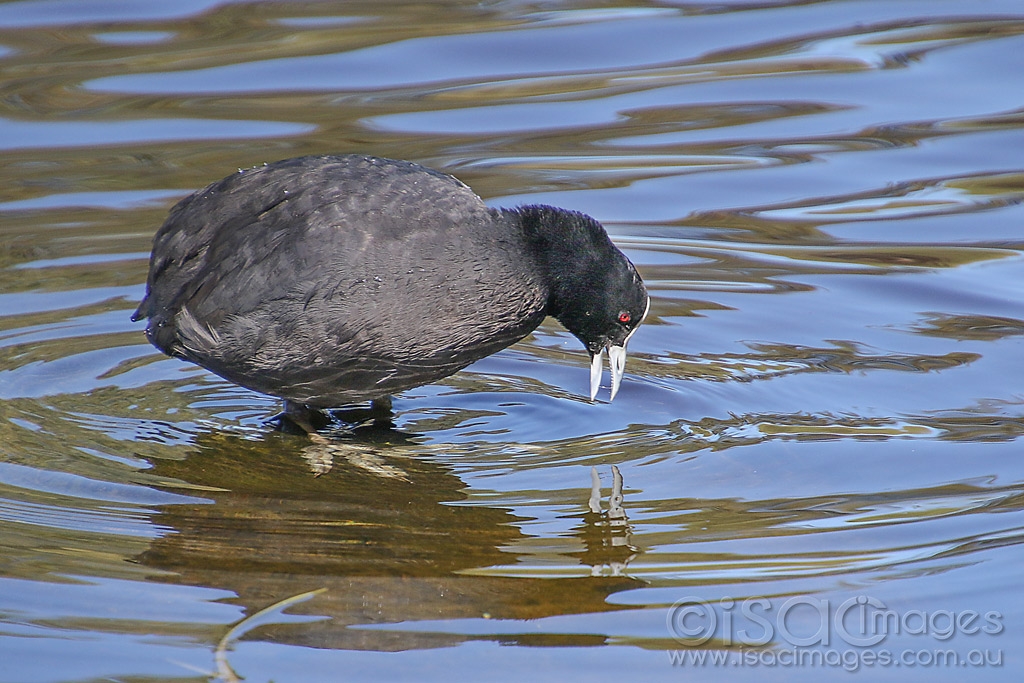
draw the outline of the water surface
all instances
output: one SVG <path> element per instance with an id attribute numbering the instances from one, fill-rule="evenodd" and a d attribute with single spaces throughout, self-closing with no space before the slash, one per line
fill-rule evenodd
<path id="1" fill-rule="evenodd" d="M 0 9 L 0 682 L 231 680 L 230 668 L 249 681 L 682 679 L 832 680 L 836 679 L 1009 680 L 1020 667 L 1024 609 L 1019 579 L 1024 535 L 1024 392 L 1017 385 L 1024 372 L 1024 102 L 1024 10 L 1010 0 L 671 3 L 135 2 L 20 0 Z M 237 169 L 292 155 L 356 151 L 416 161 L 457 175 L 495 207 L 544 202 L 591 213 L 636 263 L 652 294 L 651 314 L 631 342 L 626 378 L 615 403 L 587 402 L 588 360 L 578 341 L 551 320 L 524 341 L 448 379 L 398 396 L 394 428 L 337 429 L 315 444 L 267 427 L 279 404 L 155 351 L 129 317 L 143 294 L 151 236 L 177 199 Z M 854 642 L 851 619 L 872 610 L 890 615 L 872 644 Z"/>

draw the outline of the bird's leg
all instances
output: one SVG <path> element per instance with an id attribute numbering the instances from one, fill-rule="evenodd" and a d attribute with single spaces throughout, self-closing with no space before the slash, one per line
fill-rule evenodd
<path id="1" fill-rule="evenodd" d="M 278 427 L 284 431 L 290 431 L 290 428 L 299 430 L 303 433 L 311 435 L 327 425 L 329 419 L 326 414 L 322 411 L 302 403 L 285 399 L 284 404 L 284 410 L 274 418 L 278 421 Z"/>
<path id="2" fill-rule="evenodd" d="M 372 419 L 377 423 L 388 424 L 392 423 L 392 400 L 391 396 L 386 396 L 372 400 L 370 410 Z"/>

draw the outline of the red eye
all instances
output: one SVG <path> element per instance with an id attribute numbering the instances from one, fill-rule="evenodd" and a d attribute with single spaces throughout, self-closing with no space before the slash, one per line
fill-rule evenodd
<path id="1" fill-rule="evenodd" d="M 629 312 L 623 310 L 618 316 L 619 322 L 624 324 L 629 322 L 631 320 L 631 316 Z"/>

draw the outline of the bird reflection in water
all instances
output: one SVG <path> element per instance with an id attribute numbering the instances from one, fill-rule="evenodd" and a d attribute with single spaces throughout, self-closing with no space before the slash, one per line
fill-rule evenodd
<path id="1" fill-rule="evenodd" d="M 624 498 L 622 491 L 623 479 L 619 468 L 613 465 L 611 469 L 612 473 L 612 488 L 608 501 L 608 511 L 603 511 L 601 505 L 601 481 L 596 467 L 591 467 L 591 495 L 589 501 L 589 511 L 583 515 L 583 524 L 575 529 L 585 547 L 585 551 L 580 554 L 581 560 L 590 566 L 592 576 L 622 576 L 627 566 L 639 553 L 639 549 L 630 543 L 632 530 L 623 504 Z"/>
<path id="2" fill-rule="evenodd" d="M 561 563 L 566 571 L 537 577 L 506 574 L 511 549 L 528 545 L 532 537 L 522 531 L 530 518 L 517 515 L 513 506 L 475 502 L 447 459 L 423 457 L 438 448 L 450 453 L 453 445 L 423 445 L 418 434 L 362 424 L 346 437 L 328 432 L 333 442 L 318 452 L 333 457 L 333 469 L 321 476 L 313 476 L 302 459 L 302 448 L 315 445 L 268 431 L 259 439 L 216 430 L 199 434 L 186 458 L 153 458 L 152 477 L 185 486 L 202 501 L 161 505 L 152 522 L 164 532 L 133 559 L 169 583 L 215 587 L 230 592 L 248 617 L 269 609 L 312 618 L 308 621 L 281 623 L 259 620 L 259 632 L 243 637 L 314 648 L 389 651 L 449 647 L 487 636 L 387 626 L 445 619 L 453 623 L 487 614 L 497 620 L 532 620 L 621 610 L 608 596 L 644 585 L 628 575 L 627 565 L 639 551 L 630 545 L 631 528 L 624 512 L 622 475 L 614 467 L 610 499 L 602 499 L 599 479 L 593 471 L 592 504 L 580 490 L 567 545 L 554 548 L 544 561 Z M 402 476 L 378 476 L 367 462 L 388 465 Z M 224 649 L 253 622 L 230 629 Z M 598 578 L 581 580 L 570 558 Z M 315 592 L 315 599 L 299 603 L 293 599 Z M 509 635 L 498 633 L 492 638 L 507 644 Z M 578 637 L 583 644 L 592 644 L 590 635 Z M 363 467 L 351 464 L 363 453 Z M 528 634 L 516 638 L 536 644 Z"/>
<path id="3" fill-rule="evenodd" d="M 612 465 L 612 488 L 608 498 L 608 510 L 602 510 L 601 483 L 597 468 L 591 467 L 591 493 L 588 503 L 588 511 L 582 516 L 582 523 L 573 529 L 586 548 L 582 553 L 571 553 L 591 568 L 591 576 L 623 576 L 627 566 L 639 553 L 639 549 L 630 543 L 632 530 L 624 507 L 623 478 L 619 468 Z M 352 430 L 346 430 L 346 439 L 331 438 L 322 434 L 309 434 L 310 443 L 300 451 L 314 478 L 331 472 L 337 461 L 383 480 L 410 482 L 408 474 L 383 456 L 374 445 L 382 442 L 382 434 L 392 434 L 399 437 L 406 436 L 389 425 L 369 420 Z M 371 432 L 376 438 L 366 438 Z M 358 439 L 357 430 L 364 438 Z"/>

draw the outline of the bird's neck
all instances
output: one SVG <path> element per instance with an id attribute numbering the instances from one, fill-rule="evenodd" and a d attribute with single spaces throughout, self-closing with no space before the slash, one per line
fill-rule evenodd
<path id="1" fill-rule="evenodd" d="M 576 332 L 565 316 L 584 314 L 587 301 L 593 300 L 592 288 L 603 280 L 602 259 L 615 250 L 603 228 L 593 219 L 583 214 L 543 205 L 530 205 L 511 211 L 519 220 L 530 252 L 548 287 L 548 314 L 560 320 L 571 331 Z"/>

